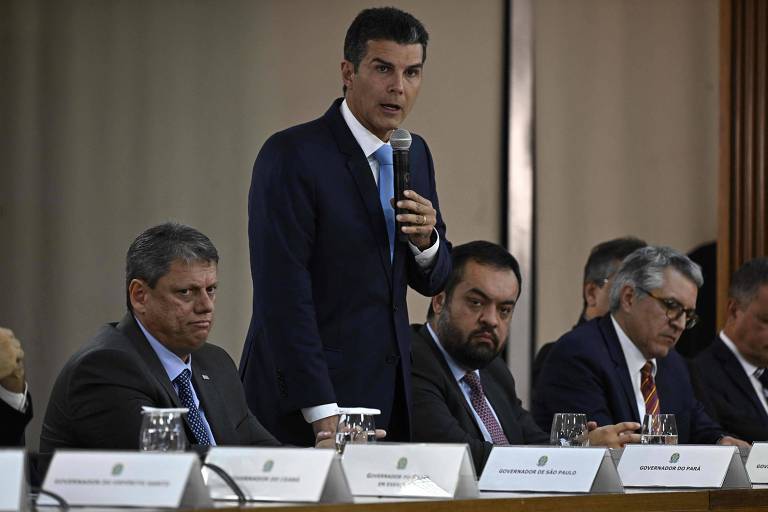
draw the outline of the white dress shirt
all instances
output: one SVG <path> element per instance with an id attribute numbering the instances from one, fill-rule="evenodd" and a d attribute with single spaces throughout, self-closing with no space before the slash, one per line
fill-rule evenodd
<path id="1" fill-rule="evenodd" d="M 636 405 L 638 413 L 641 423 L 646 413 L 645 401 L 641 389 L 641 370 L 647 361 L 636 345 L 632 342 L 612 315 L 610 316 L 618 336 L 619 341 L 624 355 L 636 401 Z M 657 371 L 657 366 L 655 358 L 650 360 L 652 364 L 652 375 L 655 381 Z M 659 403 L 664 398 L 659 396 Z"/>
<path id="2" fill-rule="evenodd" d="M 19 393 L 13 392 L 4 388 L 5 387 L 0 386 L 0 400 L 8 404 L 12 408 L 20 412 L 25 412 L 27 407 L 27 391 L 28 387 L 25 381 L 25 388 L 23 392 Z"/>
<path id="3" fill-rule="evenodd" d="M 768 412 L 768 401 L 765 395 L 763 386 L 758 377 L 764 370 L 752 364 L 745 360 L 732 340 L 722 331 L 720 331 L 719 335 L 724 344 L 729 348 L 741 365 L 744 370 L 760 401 L 767 414 Z"/>

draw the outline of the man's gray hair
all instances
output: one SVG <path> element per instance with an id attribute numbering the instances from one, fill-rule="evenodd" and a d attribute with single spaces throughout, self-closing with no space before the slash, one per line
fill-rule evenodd
<path id="1" fill-rule="evenodd" d="M 610 295 L 610 311 L 615 312 L 620 308 L 621 290 L 628 285 L 635 289 L 642 288 L 646 290 L 651 290 L 662 287 L 664 283 L 664 271 L 670 267 L 676 270 L 695 284 L 699 288 L 703 285 L 703 279 L 700 267 L 684 254 L 665 246 L 646 246 L 635 251 L 625 258 L 613 279 Z"/>

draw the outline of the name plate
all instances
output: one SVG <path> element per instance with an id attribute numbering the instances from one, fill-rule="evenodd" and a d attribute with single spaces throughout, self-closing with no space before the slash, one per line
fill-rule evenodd
<path id="1" fill-rule="evenodd" d="M 137 507 L 189 508 L 211 507 L 213 504 L 203 483 L 198 456 L 194 453 L 107 452 L 91 451 L 57 451 L 54 455 L 43 485 L 43 489 L 57 494 L 66 500 L 70 506 L 114 506 Z M 38 505 L 57 505 L 51 498 L 41 494 Z"/>
<path id="2" fill-rule="evenodd" d="M 352 500 L 340 463 L 340 459 L 332 449 L 293 448 L 258 448 L 214 447 L 209 452 L 205 462 L 223 468 L 240 488 L 248 500 L 256 501 L 311 502 L 351 502 Z M 211 496 L 214 500 L 236 500 L 237 496 L 215 472 L 203 467 L 203 475 Z"/>
<path id="3" fill-rule="evenodd" d="M 463 444 L 415 444 L 376 443 L 365 445 L 347 444 L 342 460 L 342 466 L 353 496 L 443 498 L 474 497 L 478 495 L 474 469 L 467 446 Z"/>
<path id="4" fill-rule="evenodd" d="M 587 493 L 592 492 L 604 492 L 623 493 L 623 487 L 609 452 L 603 448 L 583 448 L 528 446 L 495 446 L 491 452 L 479 482 L 479 489 L 483 491 Z"/>
<path id="5" fill-rule="evenodd" d="M 760 442 L 755 442 L 752 446 L 745 464 L 747 473 L 752 484 L 768 484 L 768 443 Z"/>
<path id="6" fill-rule="evenodd" d="M 618 471 L 625 487 L 661 487 L 678 488 L 682 487 L 701 488 L 750 488 L 750 484 L 737 447 L 728 446 L 670 445 L 626 445 L 618 465 Z"/>
<path id="7" fill-rule="evenodd" d="M 26 498 L 25 457 L 25 452 L 19 448 L 15 450 L 0 450 L 0 511 L 11 511 L 28 510 Z"/>

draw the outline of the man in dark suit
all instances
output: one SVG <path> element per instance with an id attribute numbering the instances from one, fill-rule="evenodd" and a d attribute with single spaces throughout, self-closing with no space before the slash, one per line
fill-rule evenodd
<path id="1" fill-rule="evenodd" d="M 250 407 L 281 440 L 299 445 L 313 442 L 313 431 L 335 431 L 338 407 L 366 406 L 382 410 L 376 422 L 388 430 L 388 440 L 410 440 L 410 333 L 406 300 L 406 285 L 427 296 L 440 292 L 450 269 L 449 245 L 439 211 L 432 158 L 424 139 L 414 134 L 410 152 L 411 179 L 407 199 L 398 203 L 401 231 L 395 233 L 395 213 L 392 207 L 392 176 L 390 134 L 403 123 L 419 92 L 428 36 L 420 21 L 394 7 L 362 10 L 347 31 L 341 73 L 345 94 L 320 118 L 273 135 L 264 144 L 255 163 L 249 198 L 249 236 L 253 287 L 253 313 L 240 368 Z"/>
<path id="2" fill-rule="evenodd" d="M 547 444 L 550 436 L 537 426 L 516 395 L 514 379 L 500 354 L 505 346 L 514 309 L 520 290 L 520 272 L 517 260 L 503 248 L 490 242 L 478 241 L 455 247 L 452 252 L 453 269 L 443 292 L 433 297 L 427 325 L 414 327 L 413 336 L 414 436 L 416 441 L 464 443 L 469 445 L 477 471 L 481 472 L 493 445 Z M 590 443 L 596 445 L 618 446 L 637 439 L 625 434 L 640 427 L 636 422 L 599 428 L 590 432 Z"/>
<path id="3" fill-rule="evenodd" d="M 0 447 L 24 446 L 24 429 L 32 417 L 32 405 L 26 386 L 23 360 L 24 352 L 20 343 L 11 330 L 0 327 Z"/>
<path id="4" fill-rule="evenodd" d="M 694 310 L 698 288 L 702 283 L 700 268 L 686 256 L 670 248 L 648 246 L 634 252 L 625 259 L 614 277 L 610 295 L 610 314 L 588 322 L 564 335 L 556 344 L 545 362 L 538 386 L 535 391 L 532 411 L 537 422 L 543 428 L 549 427 L 554 413 L 566 411 L 587 413 L 588 418 L 602 425 L 619 421 L 641 421 L 645 414 L 675 413 L 680 443 L 747 444 L 742 441 L 726 435 L 722 428 L 706 414 L 703 406 L 694 396 L 685 362 L 673 347 L 683 330 L 695 324 L 697 317 Z"/>
<path id="5" fill-rule="evenodd" d="M 107 324 L 69 359 L 55 382 L 46 413 L 41 436 L 40 451 L 43 456 L 58 448 L 138 449 L 143 406 L 166 408 L 186 407 L 190 410 L 185 416 L 185 431 L 190 444 L 203 446 L 214 445 L 279 445 L 278 441 L 249 412 L 234 363 L 224 350 L 206 342 L 213 322 L 217 283 L 218 252 L 207 237 L 191 227 L 167 223 L 146 230 L 132 243 L 127 253 L 126 280 L 128 312 L 120 322 Z"/>
<path id="6" fill-rule="evenodd" d="M 609 294 L 612 279 L 623 259 L 637 249 L 647 245 L 646 241 L 633 237 L 622 237 L 603 242 L 593 247 L 584 268 L 582 289 L 583 305 L 582 311 L 574 328 L 594 318 L 605 315 L 609 310 Z M 545 361 L 555 342 L 550 342 L 541 346 L 534 361 L 532 369 L 532 380 L 534 387 Z"/>
<path id="7" fill-rule="evenodd" d="M 730 285 L 726 323 L 718 338 L 696 358 L 693 365 L 694 383 L 697 394 L 712 415 L 729 431 L 749 442 L 768 440 L 768 401 L 765 396 L 768 391 L 768 302 L 768 258 L 759 258 L 747 262 L 733 274 Z"/>

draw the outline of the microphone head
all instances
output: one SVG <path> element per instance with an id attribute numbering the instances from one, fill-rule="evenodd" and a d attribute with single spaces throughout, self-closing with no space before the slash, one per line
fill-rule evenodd
<path id="1" fill-rule="evenodd" d="M 393 150 L 403 150 L 407 151 L 410 147 L 412 142 L 411 134 L 407 130 L 401 129 L 397 129 L 393 131 L 390 137 L 390 143 Z"/>

